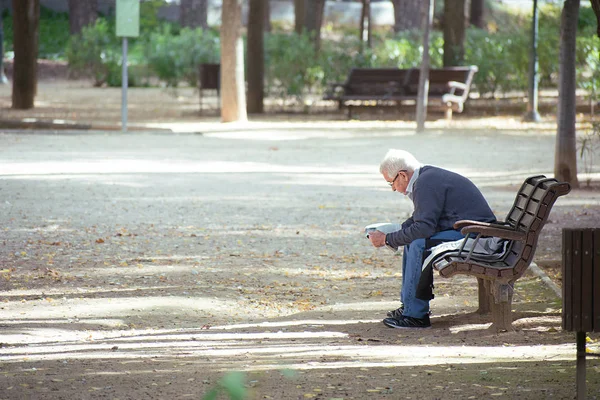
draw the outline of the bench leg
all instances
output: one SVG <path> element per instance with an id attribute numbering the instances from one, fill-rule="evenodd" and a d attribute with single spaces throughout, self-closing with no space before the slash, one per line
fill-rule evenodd
<path id="1" fill-rule="evenodd" d="M 445 114 L 445 118 L 448 120 L 452 120 L 452 116 L 453 112 L 452 107 L 452 103 L 447 103 L 446 106 Z"/>
<path id="2" fill-rule="evenodd" d="M 490 302 L 494 300 L 491 296 L 490 286 L 490 282 L 481 278 L 477 278 L 478 284 L 478 297 L 479 307 L 476 313 L 482 314 L 486 314 L 491 311 Z"/>
<path id="3" fill-rule="evenodd" d="M 493 300 L 491 305 L 492 317 L 492 325 L 489 329 L 496 332 L 509 332 L 514 331 L 512 324 L 512 311 L 511 311 L 513 292 L 513 282 L 507 284 L 503 284 L 496 282 L 491 282 L 491 288 Z"/>

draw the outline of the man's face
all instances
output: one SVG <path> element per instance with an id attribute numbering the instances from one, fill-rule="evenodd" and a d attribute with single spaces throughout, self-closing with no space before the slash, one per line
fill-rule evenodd
<path id="1" fill-rule="evenodd" d="M 407 171 L 401 169 L 396 175 L 392 176 L 388 176 L 386 172 L 382 174 L 384 178 L 388 183 L 391 187 L 393 191 L 396 191 L 401 193 L 406 194 L 407 187 L 410 180 L 410 178 Z"/>

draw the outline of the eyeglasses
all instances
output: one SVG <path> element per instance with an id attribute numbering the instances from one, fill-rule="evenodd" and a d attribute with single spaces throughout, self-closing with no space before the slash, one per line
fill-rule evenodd
<path id="1" fill-rule="evenodd" d="M 402 170 L 398 171 L 398 172 L 394 178 L 391 182 L 389 181 L 387 182 L 389 186 L 393 188 L 393 186 L 398 177 L 399 177 L 401 171 L 402 172 L 407 172 L 407 170 Z"/>

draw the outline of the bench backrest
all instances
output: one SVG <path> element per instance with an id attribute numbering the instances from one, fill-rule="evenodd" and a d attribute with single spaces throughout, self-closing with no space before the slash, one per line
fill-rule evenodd
<path id="1" fill-rule="evenodd" d="M 416 97 L 418 93 L 418 88 L 420 72 L 418 68 L 403 69 L 393 68 L 353 68 L 350 72 L 344 86 L 346 95 L 384 96 L 391 95 L 410 97 Z M 451 92 L 448 83 L 452 81 L 463 83 L 467 89 L 463 90 L 453 90 L 452 93 L 466 100 L 475 74 L 479 68 L 475 66 L 459 66 L 433 69 L 429 69 L 429 86 L 428 95 L 440 97 Z"/>
<path id="2" fill-rule="evenodd" d="M 409 81 L 412 69 L 384 68 L 353 68 L 350 72 L 345 84 L 346 94 L 365 95 L 384 95 L 400 91 L 403 86 Z"/>
<path id="3" fill-rule="evenodd" d="M 536 249 L 540 232 L 548 219 L 552 207 L 559 196 L 566 195 L 570 190 L 570 185 L 542 175 L 538 175 L 526 179 L 517 194 L 513 204 L 504 221 L 499 223 L 506 228 L 521 234 L 523 240 L 511 240 L 507 242 L 506 249 L 500 257 L 480 257 L 476 254 L 470 255 L 468 251 L 458 250 L 445 253 L 433 262 L 441 276 L 448 277 L 458 273 L 473 275 L 481 278 L 509 282 L 514 281 L 522 275 L 531 263 Z"/>
<path id="4" fill-rule="evenodd" d="M 506 217 L 504 223 L 515 230 L 526 234 L 524 242 L 514 241 L 504 261 L 509 265 L 514 265 L 514 274 L 520 277 L 532 261 L 536 248 L 540 232 L 547 221 L 551 208 L 558 197 L 569 193 L 570 185 L 564 182 L 560 182 L 553 178 L 547 178 L 541 175 L 528 178 L 522 185 L 509 212 Z"/>

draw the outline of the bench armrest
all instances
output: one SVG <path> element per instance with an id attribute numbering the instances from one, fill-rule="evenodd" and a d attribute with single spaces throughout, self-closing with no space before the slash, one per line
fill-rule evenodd
<path id="1" fill-rule="evenodd" d="M 449 81 L 448 84 L 449 87 L 452 88 L 460 89 L 465 90 L 467 89 L 467 85 L 464 83 L 456 81 Z"/>
<path id="2" fill-rule="evenodd" d="M 511 228 L 498 225 L 488 224 L 488 226 L 476 225 L 469 225 L 462 228 L 461 232 L 463 235 L 467 235 L 473 233 L 479 234 L 484 236 L 488 236 L 497 237 L 509 240 L 514 240 L 521 241 L 525 240 L 526 236 L 525 232 L 516 231 Z"/>
<path id="3" fill-rule="evenodd" d="M 455 94 L 457 90 L 461 90 L 464 93 L 466 93 L 468 86 L 464 83 L 456 81 L 448 81 L 447 84 L 449 89 L 448 93 L 453 95 Z"/>
<path id="4" fill-rule="evenodd" d="M 460 220 L 454 223 L 454 229 L 462 229 L 463 227 L 472 225 L 488 227 L 507 227 L 508 225 L 500 221 L 495 222 L 491 223 L 477 221 L 471 220 Z"/>

